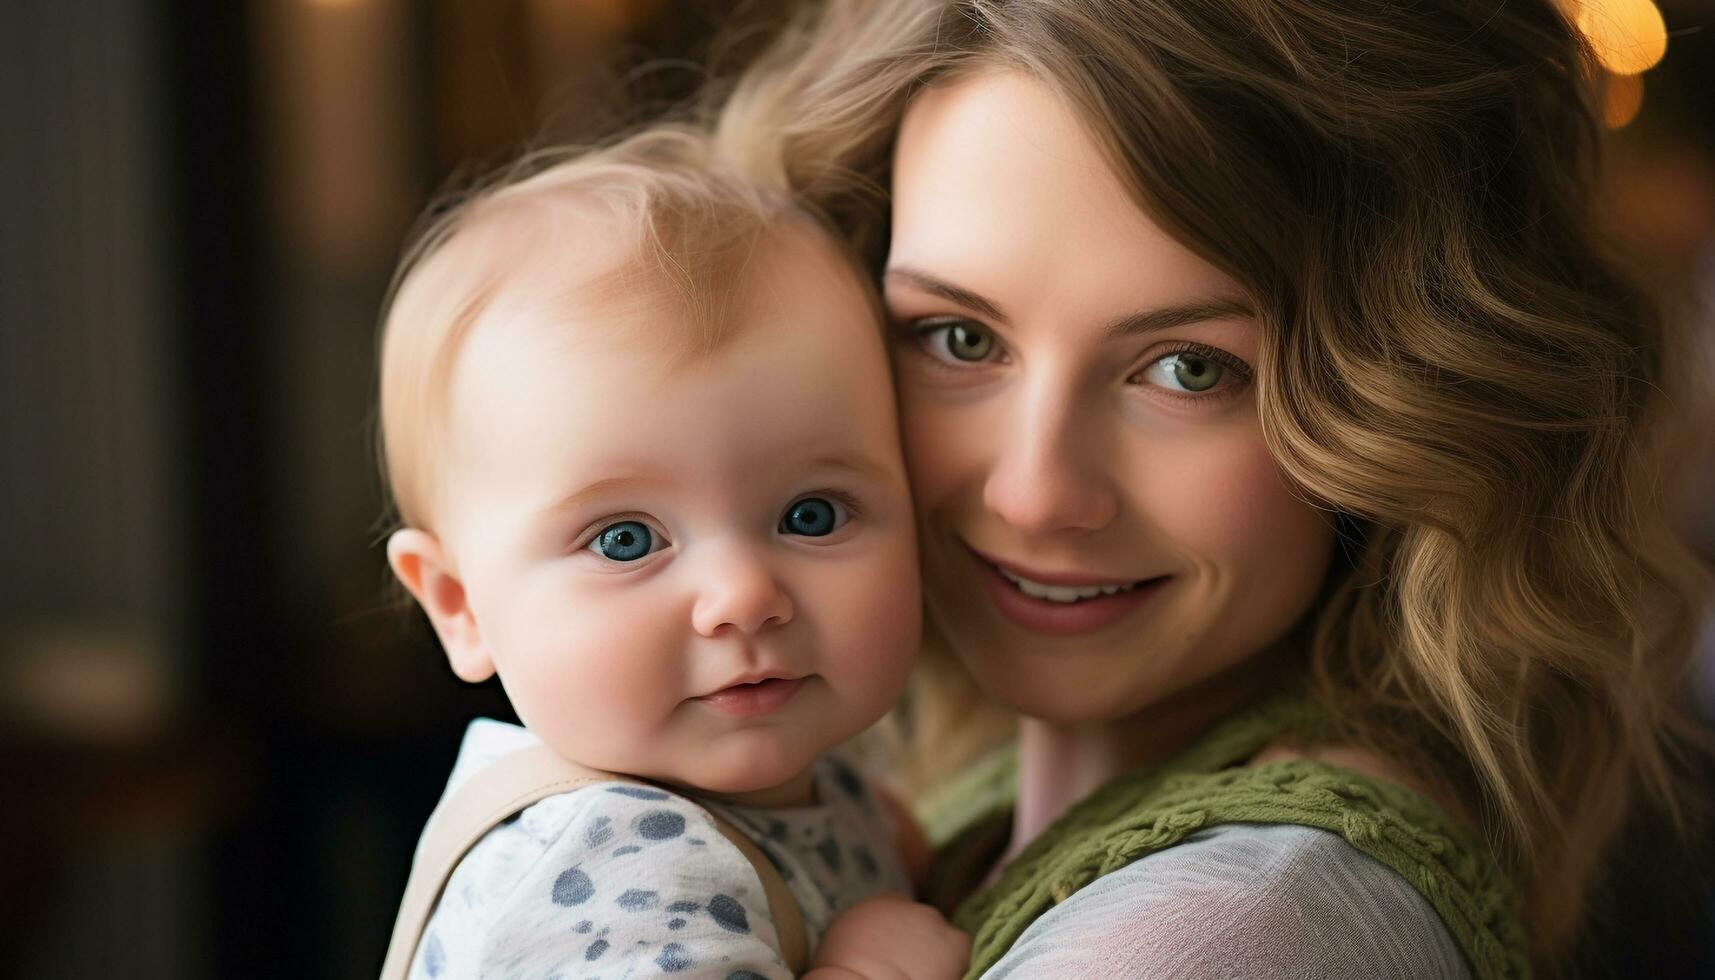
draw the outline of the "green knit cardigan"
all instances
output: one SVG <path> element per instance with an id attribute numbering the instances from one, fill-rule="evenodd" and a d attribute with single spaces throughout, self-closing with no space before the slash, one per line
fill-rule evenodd
<path id="1" fill-rule="evenodd" d="M 960 902 L 952 921 L 974 937 L 968 978 L 975 978 L 997 962 L 1036 918 L 1100 877 L 1208 827 L 1232 823 L 1293 824 L 1328 830 L 1404 877 L 1437 911 L 1479 980 L 1512 980 L 1529 976 L 1528 942 L 1518 916 L 1514 887 L 1483 843 L 1439 807 L 1402 786 L 1319 762 L 1295 758 L 1248 768 L 1242 763 L 1284 731 L 1314 731 L 1318 717 L 1305 697 L 1280 696 L 1234 714 L 1177 756 L 1160 765 L 1116 777 L 1062 815 L 1009 864 L 996 883 Z M 1016 758 L 1010 747 L 985 758 L 921 804 L 918 811 L 938 852 L 929 897 L 959 895 L 961 884 L 981 873 L 973 863 L 993 859 L 994 842 L 1004 838 L 1016 786 Z"/>

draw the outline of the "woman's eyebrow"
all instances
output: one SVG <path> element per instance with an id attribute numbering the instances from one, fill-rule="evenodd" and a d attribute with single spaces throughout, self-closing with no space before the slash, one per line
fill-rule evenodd
<path id="1" fill-rule="evenodd" d="M 979 294 L 955 285 L 925 272 L 908 266 L 895 266 L 885 270 L 884 279 L 902 279 L 923 290 L 965 307 L 1002 324 L 1006 324 L 1008 319 L 998 305 Z"/>
<path id="2" fill-rule="evenodd" d="M 1140 311 L 1117 318 L 1108 325 L 1106 332 L 1109 339 L 1133 336 L 1143 333 L 1210 321 L 1253 318 L 1256 310 L 1245 300 L 1229 298 L 1212 298 Z"/>
<path id="3" fill-rule="evenodd" d="M 1126 314 L 1110 322 L 1105 331 L 1109 340 L 1201 322 L 1255 317 L 1255 311 L 1250 303 L 1242 299 L 1226 297 L 1213 297 Z M 1002 325 L 1008 325 L 1008 318 L 996 303 L 979 294 L 910 266 L 895 266 L 885 271 L 885 277 L 902 279 L 916 287 L 979 313 Z"/>

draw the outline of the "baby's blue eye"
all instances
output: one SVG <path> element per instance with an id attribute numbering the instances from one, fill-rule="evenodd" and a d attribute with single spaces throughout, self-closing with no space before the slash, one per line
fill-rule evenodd
<path id="1" fill-rule="evenodd" d="M 589 547 L 610 560 L 621 562 L 631 562 L 646 556 L 652 551 L 653 535 L 647 526 L 639 522 L 626 521 L 611 525 L 601 531 L 591 543 Z"/>
<path id="2" fill-rule="evenodd" d="M 840 505 L 820 497 L 808 497 L 793 503 L 782 518 L 778 529 L 782 533 L 810 537 L 825 536 L 844 524 L 847 516 Z"/>

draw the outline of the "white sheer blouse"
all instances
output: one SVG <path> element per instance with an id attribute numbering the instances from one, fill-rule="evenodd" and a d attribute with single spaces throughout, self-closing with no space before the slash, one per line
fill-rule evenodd
<path id="1" fill-rule="evenodd" d="M 1195 980 L 1235 978 L 1375 978 L 1379 980 L 1469 980 L 1472 976 L 1455 941 L 1429 903 L 1398 874 L 1327 831 L 1295 825 L 1232 824 L 1207 829 L 1096 880 L 1036 920 L 995 966 L 982 975 L 987 980 L 1126 977 Z"/>

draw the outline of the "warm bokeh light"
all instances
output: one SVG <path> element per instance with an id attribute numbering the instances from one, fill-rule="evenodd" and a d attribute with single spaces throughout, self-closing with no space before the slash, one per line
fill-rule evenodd
<path id="1" fill-rule="evenodd" d="M 1665 54 L 1667 43 L 1666 25 L 1660 11 L 1651 0 L 1582 0 L 1577 9 L 1576 22 L 1585 33 L 1602 64 L 1611 72 L 1621 75 L 1638 74 L 1656 65 Z"/>
<path id="2" fill-rule="evenodd" d="M 1617 75 L 1609 74 L 1604 77 L 1602 100 L 1602 117 L 1604 125 L 1611 129 L 1623 128 L 1635 119 L 1640 111 L 1644 92 L 1644 82 L 1641 75 Z"/>

